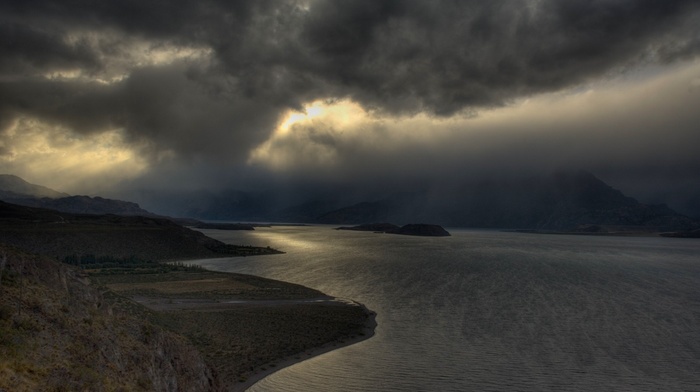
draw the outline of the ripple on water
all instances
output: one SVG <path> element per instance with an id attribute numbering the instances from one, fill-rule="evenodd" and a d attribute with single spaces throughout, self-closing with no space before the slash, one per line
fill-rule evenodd
<path id="1" fill-rule="evenodd" d="M 229 232 L 217 234 L 227 242 L 276 247 L 288 253 L 281 255 L 199 262 L 211 268 L 247 273 L 304 284 L 334 296 L 357 300 L 378 313 L 377 334 L 370 340 L 316 357 L 275 373 L 252 387 L 250 391 L 461 391 L 465 390 L 498 391 L 508 390 L 551 391 L 611 390 L 622 391 L 700 391 L 700 242 L 676 239 L 558 236 L 451 230 L 453 237 L 424 238 L 335 231 L 328 227 L 263 228 L 245 233 Z"/>

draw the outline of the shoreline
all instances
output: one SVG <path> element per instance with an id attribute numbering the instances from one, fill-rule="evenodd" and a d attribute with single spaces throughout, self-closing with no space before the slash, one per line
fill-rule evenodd
<path id="1" fill-rule="evenodd" d="M 309 349 L 302 352 L 281 358 L 276 362 L 274 367 L 268 367 L 264 370 L 260 368 L 253 371 L 244 382 L 237 382 L 228 390 L 234 392 L 241 392 L 245 391 L 266 377 L 278 371 L 332 351 L 353 345 L 369 339 L 375 335 L 377 325 L 376 318 L 376 312 L 369 310 L 365 305 L 355 301 L 349 300 L 353 304 L 362 308 L 369 316 L 362 330 L 363 335 L 358 335 L 354 338 L 341 340 L 330 342 L 318 347 Z"/>
<path id="2" fill-rule="evenodd" d="M 308 345 L 306 349 L 286 356 L 282 351 L 279 357 L 272 356 L 251 370 L 240 372 L 241 368 L 233 373 L 226 371 L 217 376 L 223 391 L 245 391 L 256 383 L 274 372 L 323 354 L 367 340 L 374 336 L 377 324 L 376 313 L 360 302 L 345 298 L 329 296 L 317 290 L 301 285 L 280 280 L 265 278 L 254 275 L 218 271 L 203 268 L 201 272 L 179 272 L 182 276 L 175 280 L 151 281 L 156 275 L 149 275 L 147 281 L 134 281 L 134 275 L 129 275 L 128 282 L 121 282 L 121 278 L 111 282 L 100 282 L 110 291 L 157 313 L 174 315 L 194 312 L 208 314 L 235 312 L 239 309 L 250 315 L 249 311 L 253 309 L 282 309 L 296 305 L 355 308 L 358 323 L 352 332 L 333 337 L 318 346 Z M 257 285 L 256 281 L 269 282 L 276 286 L 289 287 L 292 291 L 285 294 L 274 288 L 263 289 L 262 295 L 225 295 L 220 291 L 228 289 L 248 290 Z M 308 327 L 297 322 L 272 337 L 273 341 L 295 341 L 298 329 Z M 143 290 L 143 285 L 163 292 L 159 294 L 127 292 L 131 290 Z M 186 331 L 175 329 L 174 332 L 186 337 Z M 103 279 L 111 279 L 121 275 L 106 275 Z M 205 347 L 196 347 L 206 357 Z M 207 361 L 214 370 L 220 366 Z M 227 282 L 223 277 L 228 277 L 234 280 Z M 188 279 L 190 274 L 199 279 Z M 198 277 L 202 273 L 212 276 Z M 257 351 L 267 352 L 258 346 Z M 185 259 L 174 263 L 186 263 Z"/>

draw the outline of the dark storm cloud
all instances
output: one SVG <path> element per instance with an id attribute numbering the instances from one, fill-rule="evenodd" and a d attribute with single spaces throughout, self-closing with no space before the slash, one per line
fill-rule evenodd
<path id="1" fill-rule="evenodd" d="M 219 134 L 241 134 L 240 151 L 266 136 L 282 111 L 315 99 L 347 96 L 369 107 L 392 113 L 427 111 L 438 115 L 503 105 L 518 97 L 570 87 L 639 62 L 695 56 L 698 49 L 698 2 L 692 1 L 482 1 L 258 1 L 98 2 L 87 5 L 81 1 L 3 1 L 0 5 L 2 40 L 3 115 L 19 107 L 26 114 L 47 115 L 82 130 L 110 123 L 123 127 L 137 139 L 144 137 L 186 151 L 188 147 L 204 154 L 212 144 L 168 141 L 169 137 L 189 139 L 186 132 L 200 133 L 209 138 Z M 166 65 L 161 75 L 157 66 L 140 72 L 138 64 L 120 64 L 120 69 L 130 76 L 125 81 L 108 86 L 92 87 L 67 81 L 37 86 L 37 74 L 74 67 L 94 76 L 107 69 L 130 49 L 120 45 L 119 37 L 165 45 L 195 46 L 213 49 L 211 64 Z M 190 132 L 178 126 L 189 106 L 194 110 L 213 110 L 199 126 L 189 121 Z M 60 96 L 62 103 L 46 108 L 45 94 Z M 88 40 L 92 31 L 105 33 L 103 38 Z"/>
<path id="2" fill-rule="evenodd" d="M 699 31 L 687 22 L 697 5 L 691 2 L 605 1 L 544 1 L 522 2 L 496 1 L 453 1 L 431 2 L 418 1 L 368 2 L 324 2 L 313 8 L 303 28 L 303 42 L 311 52 L 308 66 L 325 79 L 345 87 L 355 99 L 384 108 L 426 110 L 446 115 L 463 108 L 501 105 L 516 97 L 572 86 L 620 67 L 625 66 L 682 42 L 697 41 Z M 694 50 L 689 44 L 675 49 Z"/>
<path id="3" fill-rule="evenodd" d="M 269 104 L 252 100 L 245 97 L 222 97 L 209 91 L 202 85 L 187 78 L 181 66 L 170 67 L 144 68 L 135 71 L 124 82 L 109 86 L 93 83 L 30 81 L 6 83 L 0 93 L 0 101 L 14 103 L 5 105 L 1 114 L 6 118 L 23 115 L 33 115 L 51 124 L 57 124 L 83 134 L 88 134 L 116 128 L 126 129 L 128 139 L 145 152 L 173 151 L 185 154 L 213 154 L 223 160 L 240 161 L 245 155 L 248 147 L 265 139 L 262 130 L 274 128 L 279 108 Z"/>
<path id="4" fill-rule="evenodd" d="M 665 107 L 662 101 L 682 103 L 682 99 L 661 97 L 649 105 L 624 104 L 624 112 L 605 111 L 606 103 L 593 104 L 586 113 L 542 123 L 544 115 L 479 128 L 472 134 L 469 121 L 455 122 L 459 128 L 446 133 L 437 122 L 456 114 L 480 114 L 541 94 L 575 89 L 628 74 L 636 67 L 693 60 L 700 52 L 700 2 L 688 0 L 534 0 L 530 1 L 408 0 L 250 0 L 246 1 L 200 0 L 166 1 L 0 0 L 0 138 L 6 138 L 15 118 L 31 118 L 71 133 L 90 136 L 109 129 L 121 129 L 133 148 L 151 159 L 144 187 L 162 177 L 207 186 L 248 177 L 264 185 L 265 181 L 312 183 L 317 179 L 349 183 L 364 178 L 382 184 L 389 177 L 409 187 L 439 171 L 447 173 L 513 171 L 526 166 L 538 170 L 558 166 L 598 170 L 633 186 L 643 183 L 644 173 L 689 172 L 682 178 L 697 181 L 693 165 L 697 126 L 696 106 L 680 104 Z M 405 115 L 427 116 L 428 120 L 419 123 L 420 132 L 437 136 L 401 144 L 403 131 L 382 123 L 355 130 L 359 137 L 353 139 L 322 123 L 284 139 L 270 139 L 277 124 L 289 109 L 301 110 L 309 102 L 327 99 L 355 101 L 380 119 L 403 121 Z M 252 151 L 267 140 L 293 160 L 303 154 L 297 173 L 287 178 L 288 171 L 275 177 L 262 165 L 244 166 Z M 624 132 L 619 132 L 620 119 L 631 114 L 646 120 L 625 122 Z M 0 139 L 0 159 L 9 149 Z M 671 139 L 659 135 L 671 127 Z M 548 107 L 538 107 L 539 113 L 548 114 Z M 318 168 L 324 161 L 336 164 Z"/>
<path id="5" fill-rule="evenodd" d="M 95 67 L 98 61 L 88 49 L 80 44 L 72 46 L 66 45 L 55 33 L 38 28 L 17 23 L 0 23 L 0 52 L 2 56 L 0 60 L 0 71 L 5 75 L 11 75 L 25 73 L 27 69 L 33 70 L 48 69 L 55 67 L 68 67 L 77 66 L 90 69 Z"/>

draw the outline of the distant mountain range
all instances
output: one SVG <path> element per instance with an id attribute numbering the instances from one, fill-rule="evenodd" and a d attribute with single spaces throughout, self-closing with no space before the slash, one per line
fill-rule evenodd
<path id="1" fill-rule="evenodd" d="M 158 216 L 143 209 L 138 204 L 131 202 L 98 197 L 80 196 L 73 196 L 39 185 L 29 183 L 19 177 L 13 175 L 3 174 L 0 178 L 0 200 L 10 203 L 24 206 L 49 209 L 68 213 L 81 214 L 110 214 L 130 216 Z"/>
<path id="2" fill-rule="evenodd" d="M 6 174 L 0 174 L 0 200 L 19 198 L 60 198 L 69 196 L 68 194 L 56 191 L 46 187 L 29 183 L 21 178 L 17 176 Z"/>
<path id="3" fill-rule="evenodd" d="M 347 203 L 343 192 L 314 198 L 296 205 L 284 205 L 284 197 L 274 192 L 262 193 L 251 193 L 236 191 L 180 195 L 170 195 L 170 210 L 164 212 L 174 215 L 205 219 L 340 224 L 359 224 L 390 222 L 403 225 L 409 223 L 430 223 L 450 227 L 462 227 L 587 232 L 625 231 L 648 232 L 689 230 L 698 227 L 698 223 L 664 205 L 647 205 L 625 195 L 589 173 L 581 171 L 560 173 L 525 178 L 495 179 L 444 185 L 407 192 L 368 196 L 363 200 Z M 156 199 L 169 198 L 160 194 Z"/>
<path id="4" fill-rule="evenodd" d="M 451 227 L 465 227 L 601 233 L 612 231 L 646 232 L 687 231 L 700 228 L 698 222 L 674 211 L 665 205 L 651 205 L 643 204 L 608 185 L 588 172 L 564 172 L 546 176 L 506 179 L 491 179 L 475 182 L 445 185 L 428 189 L 417 189 L 409 193 L 391 193 L 367 198 L 363 201 L 346 203 L 342 194 L 326 195 L 296 204 L 286 205 L 284 196 L 274 192 L 247 192 L 230 190 L 221 192 L 194 192 L 186 194 L 167 194 L 153 195 L 153 205 L 164 209 L 157 212 L 173 216 L 212 220 L 345 224 L 362 224 L 382 222 L 391 222 L 402 225 L 409 223 L 428 223 Z M 0 175 L 0 199 L 11 203 L 72 213 L 134 215 L 152 216 L 156 215 L 131 202 L 84 196 L 69 196 L 44 187 L 27 183 L 15 176 Z"/>
<path id="5" fill-rule="evenodd" d="M 315 219 L 321 223 L 347 223 L 423 221 L 433 222 L 444 226 L 568 231 L 591 230 L 591 226 L 615 227 L 622 230 L 635 228 L 650 231 L 686 230 L 698 225 L 692 219 L 677 213 L 664 205 L 645 205 L 609 186 L 588 172 L 561 173 L 550 176 L 506 181 L 486 181 L 462 186 L 452 190 L 404 195 L 372 202 L 364 202 L 324 213 Z"/>

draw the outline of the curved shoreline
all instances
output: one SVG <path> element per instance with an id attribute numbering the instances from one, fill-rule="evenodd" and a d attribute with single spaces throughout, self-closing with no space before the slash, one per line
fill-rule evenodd
<path id="1" fill-rule="evenodd" d="M 365 305 L 355 301 L 350 300 L 349 302 L 364 309 L 368 317 L 366 322 L 361 332 L 365 335 L 358 335 L 354 338 L 325 343 L 324 345 L 306 350 L 302 352 L 279 359 L 273 368 L 268 367 L 263 370 L 262 368 L 257 369 L 243 382 L 238 382 L 226 389 L 235 392 L 241 392 L 245 391 L 266 377 L 280 370 L 332 351 L 353 345 L 369 339 L 374 336 L 377 324 L 376 319 L 376 313 L 368 309 Z"/>
<path id="2" fill-rule="evenodd" d="M 219 346 L 210 346 L 211 342 L 194 344 L 216 372 L 219 385 L 215 390 L 244 391 L 265 377 L 279 370 L 319 355 L 369 339 L 375 334 L 376 314 L 358 301 L 330 296 L 307 286 L 251 275 L 202 269 L 195 271 L 171 272 L 166 279 L 158 274 L 128 274 L 106 275 L 99 278 L 106 288 L 154 312 L 166 315 L 179 326 L 172 330 L 184 336 L 208 334 L 209 338 L 225 345 L 231 344 L 226 336 L 237 336 L 238 343 L 246 347 L 240 354 L 246 353 L 266 358 L 256 364 L 250 363 L 250 357 L 232 357 L 225 361 L 219 353 Z M 239 324 L 242 316 L 251 327 L 238 327 L 237 333 L 227 327 L 223 330 L 216 327 L 210 329 L 210 325 L 223 325 L 232 321 L 228 315 L 236 315 Z M 307 324 L 303 317 L 310 312 L 330 318 L 320 322 L 323 326 L 319 332 L 313 329 L 319 327 L 319 321 Z M 291 342 L 299 346 L 297 352 L 282 350 L 275 355 L 274 347 L 286 346 Z M 260 333 L 268 335 L 263 345 L 256 345 L 255 339 L 260 339 Z M 263 320 L 271 321 L 275 316 L 281 324 L 273 321 L 271 330 Z M 242 366 L 232 365 L 239 361 Z"/>

